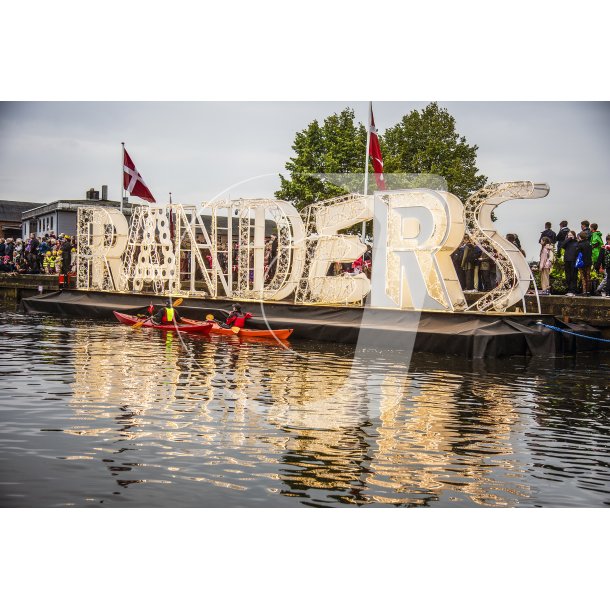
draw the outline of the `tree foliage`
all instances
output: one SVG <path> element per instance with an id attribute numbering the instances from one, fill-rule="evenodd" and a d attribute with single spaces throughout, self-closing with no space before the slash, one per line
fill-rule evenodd
<path id="1" fill-rule="evenodd" d="M 316 120 L 310 123 L 306 129 L 297 133 L 292 148 L 296 154 L 284 165 L 290 174 L 290 179 L 280 175 L 281 188 L 274 194 L 277 198 L 294 202 L 298 208 L 346 193 L 348 190 L 318 175 L 323 174 L 344 174 L 349 185 L 349 174 L 362 174 L 366 145 L 366 129 L 364 125 L 355 123 L 354 109 L 346 108 L 342 112 L 333 114 L 325 119 L 322 125 Z"/>
<path id="2" fill-rule="evenodd" d="M 364 159 L 366 148 L 366 126 L 355 122 L 355 112 L 347 107 L 341 112 L 327 117 L 322 124 L 315 120 L 302 131 L 297 133 L 292 147 L 295 153 L 285 165 L 289 178 L 280 175 L 281 187 L 274 195 L 278 198 L 294 202 L 298 209 L 309 204 L 350 192 L 362 192 Z M 485 185 L 488 178 L 478 173 L 476 165 L 477 146 L 468 144 L 465 138 L 456 132 L 454 117 L 434 101 L 421 111 L 415 110 L 404 116 L 398 124 L 387 129 L 380 139 L 386 180 L 390 188 L 401 188 L 401 180 L 392 180 L 391 174 L 432 174 L 440 176 L 446 180 L 448 190 L 464 201 L 473 193 Z M 319 176 L 321 174 L 338 174 L 346 176 L 344 180 L 339 180 L 341 186 Z M 409 182 L 413 186 L 427 186 L 424 175 L 424 182 L 413 180 Z M 349 177 L 352 173 L 358 175 L 350 181 Z M 372 168 L 369 161 L 369 170 L 372 181 Z"/>
<path id="3" fill-rule="evenodd" d="M 397 125 L 386 130 L 383 136 L 381 144 L 384 157 L 384 169 L 386 174 L 399 172 L 410 173 L 423 173 L 439 175 L 446 180 L 449 191 L 464 201 L 474 192 L 486 185 L 487 178 L 479 173 L 476 164 L 478 146 L 468 144 L 465 137 L 459 135 L 455 128 L 455 118 L 445 109 L 440 108 L 434 101 L 421 111 L 414 110 L 403 117 Z"/>

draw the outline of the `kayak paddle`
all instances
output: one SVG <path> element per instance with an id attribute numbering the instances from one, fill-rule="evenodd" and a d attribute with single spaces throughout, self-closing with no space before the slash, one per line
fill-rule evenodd
<path id="1" fill-rule="evenodd" d="M 209 314 L 207 315 L 206 316 L 206 320 L 211 322 L 211 321 L 215 322 L 220 325 L 222 324 L 220 321 L 216 320 L 213 314 Z M 234 325 L 231 329 L 232 332 L 236 335 L 240 332 L 240 328 Z"/>

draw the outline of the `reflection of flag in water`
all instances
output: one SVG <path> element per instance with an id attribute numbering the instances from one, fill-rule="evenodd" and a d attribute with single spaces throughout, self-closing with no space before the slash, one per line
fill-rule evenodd
<path id="1" fill-rule="evenodd" d="M 141 175 L 137 170 L 127 151 L 123 148 L 123 185 L 125 190 L 131 194 L 151 203 L 157 202 L 146 185 Z"/>
<path id="2" fill-rule="evenodd" d="M 369 128 L 370 134 L 370 141 L 369 156 L 370 156 L 375 174 L 376 183 L 379 190 L 386 190 L 386 186 L 383 171 L 383 160 L 373 114 L 372 106 L 372 102 L 370 102 L 369 118 L 370 120 Z"/>

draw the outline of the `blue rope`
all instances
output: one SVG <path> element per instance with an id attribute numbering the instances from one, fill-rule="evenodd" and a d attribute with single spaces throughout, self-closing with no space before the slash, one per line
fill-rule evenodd
<path id="1" fill-rule="evenodd" d="M 607 343 L 610 343 L 610 340 L 596 337 L 589 336 L 560 328 L 555 326 L 545 324 L 541 322 L 537 322 L 537 324 L 556 331 L 582 338 L 594 340 Z"/>

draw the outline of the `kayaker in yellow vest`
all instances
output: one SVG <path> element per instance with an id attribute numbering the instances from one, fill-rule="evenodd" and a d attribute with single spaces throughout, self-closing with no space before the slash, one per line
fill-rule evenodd
<path id="1" fill-rule="evenodd" d="M 166 300 L 165 306 L 160 309 L 153 317 L 153 322 L 157 324 L 173 324 L 174 322 L 179 323 L 181 319 L 177 309 L 172 306 L 171 298 Z"/>

